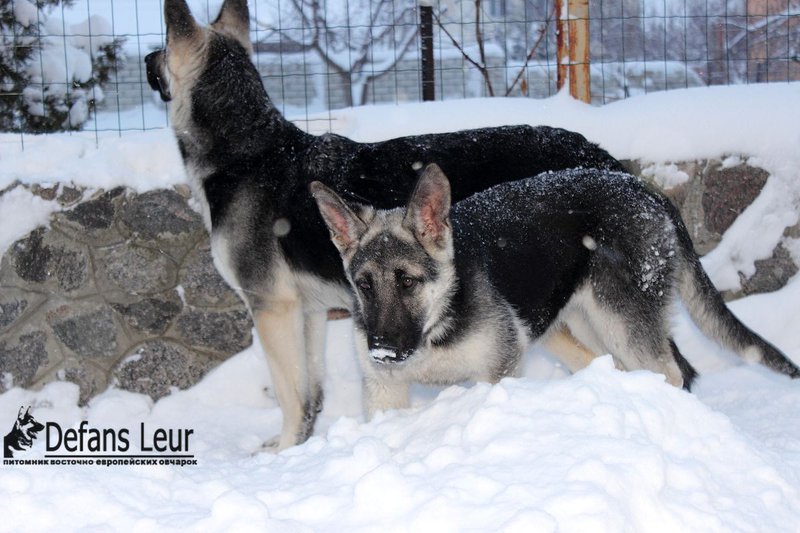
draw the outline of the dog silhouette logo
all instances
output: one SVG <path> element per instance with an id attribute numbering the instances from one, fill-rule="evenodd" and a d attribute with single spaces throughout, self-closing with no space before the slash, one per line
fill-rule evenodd
<path id="1" fill-rule="evenodd" d="M 21 406 L 16 420 L 11 430 L 4 438 L 4 458 L 14 458 L 14 451 L 22 451 L 31 448 L 33 442 L 37 437 L 37 433 L 44 429 L 44 425 L 36 421 L 30 413 L 30 407 L 25 410 Z"/>

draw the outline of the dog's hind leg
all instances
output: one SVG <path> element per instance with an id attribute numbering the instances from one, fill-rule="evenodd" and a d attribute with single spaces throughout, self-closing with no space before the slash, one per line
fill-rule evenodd
<path id="1" fill-rule="evenodd" d="M 604 299 L 596 297 L 593 291 L 587 287 L 580 291 L 577 302 L 584 311 L 585 319 L 602 345 L 602 350 L 607 353 L 611 353 L 623 369 L 630 370 L 644 369 L 665 375 L 667 382 L 679 388 L 684 387 L 684 373 L 679 363 L 685 362 L 682 356 L 676 360 L 677 346 L 673 352 L 673 344 L 669 336 L 666 315 L 668 305 L 654 305 L 643 296 L 630 291 L 627 300 L 616 300 L 620 308 L 612 309 L 602 303 Z"/>
<path id="2" fill-rule="evenodd" d="M 274 448 L 281 450 L 305 441 L 311 433 L 316 415 L 311 416 L 308 412 L 311 407 L 310 397 L 308 389 L 308 373 L 305 343 L 304 316 L 301 303 L 299 299 L 272 304 L 268 310 L 257 310 L 253 313 L 255 326 L 267 358 L 277 399 L 283 413 L 283 423 L 280 437 Z"/>

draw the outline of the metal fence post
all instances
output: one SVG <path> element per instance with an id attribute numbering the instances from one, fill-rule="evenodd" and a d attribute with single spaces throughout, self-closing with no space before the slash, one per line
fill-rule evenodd
<path id="1" fill-rule="evenodd" d="M 433 37 L 433 10 L 432 6 L 420 2 L 420 28 L 421 50 L 421 69 L 422 97 L 423 101 L 431 101 L 435 100 L 435 81 L 434 60 Z"/>

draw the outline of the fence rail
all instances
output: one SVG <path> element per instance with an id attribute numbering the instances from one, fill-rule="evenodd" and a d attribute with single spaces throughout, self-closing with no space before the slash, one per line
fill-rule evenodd
<path id="1" fill-rule="evenodd" d="M 708 85 L 800 81 L 800 0 L 425 0 L 431 15 L 424 47 L 420 35 L 420 9 L 416 0 L 251 0 L 251 37 L 256 49 L 253 59 L 273 100 L 290 116 L 303 116 L 351 105 L 421 101 L 426 90 L 438 100 L 483 96 L 548 97 L 556 92 L 559 73 L 557 19 L 566 15 L 573 1 L 583 4 L 588 15 L 568 16 L 570 25 L 585 19 L 588 35 L 582 36 L 588 46 L 589 100 L 599 105 L 635 95 L 664 90 Z M 168 124 L 166 111 L 147 86 L 142 57 L 163 43 L 162 0 L 115 1 L 111 0 L 77 0 L 67 7 L 58 0 L 13 0 L 0 4 L 3 49 L 0 53 L 0 130 L 22 134 L 60 128 L 119 133 L 159 128 Z M 199 21 L 213 20 L 222 0 L 195 0 L 189 2 Z M 423 77 L 422 58 L 428 57 L 428 69 Z"/>

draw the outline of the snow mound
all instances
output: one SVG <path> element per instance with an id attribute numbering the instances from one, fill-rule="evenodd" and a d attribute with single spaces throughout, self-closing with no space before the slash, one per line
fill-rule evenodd
<path id="1" fill-rule="evenodd" d="M 432 404 L 417 410 L 389 413 L 361 427 L 351 419 L 343 419 L 330 428 L 326 439 L 318 438 L 275 459 L 267 469 L 288 467 L 326 456 L 325 464 L 309 477 L 305 468 L 289 477 L 293 497 L 285 502 L 284 517 L 290 519 L 310 498 L 329 497 L 328 484 L 352 487 L 333 504 L 341 524 L 353 529 L 379 522 L 390 529 L 419 528 L 553 530 L 717 530 L 733 523 L 745 530 L 764 528 L 764 517 L 773 517 L 776 524 L 789 524 L 800 510 L 797 492 L 784 477 L 781 465 L 737 431 L 728 418 L 709 409 L 694 396 L 664 384 L 662 377 L 648 372 L 620 373 L 607 356 L 568 380 L 544 382 L 507 379 L 494 387 L 482 383 L 470 389 L 455 387 L 446 390 Z M 332 525 L 322 519 L 312 527 Z"/>
<path id="2" fill-rule="evenodd" d="M 258 427 L 277 423 L 275 405 L 244 387 L 244 376 L 260 370 L 255 354 L 247 351 L 229 361 L 191 391 L 178 392 L 154 405 L 145 397 L 112 389 L 94 399 L 86 414 L 94 426 L 185 421 L 191 423 L 198 437 L 199 467 L 5 467 L 0 482 L 0 511 L 5 515 L 4 528 L 73 529 L 104 524 L 115 528 L 216 530 L 236 528 L 279 530 L 387 530 L 648 531 L 790 530 L 800 514 L 797 468 L 738 428 L 726 415 L 712 409 L 695 396 L 665 384 L 662 376 L 643 371 L 620 373 L 606 356 L 570 378 L 558 380 L 507 379 L 494 386 L 450 387 L 422 407 L 380 414 L 368 424 L 346 416 L 335 421 L 325 434 L 279 454 L 255 453 Z M 71 384 L 53 383 L 38 394 L 38 418 L 78 422 L 77 389 Z M 707 392 L 720 409 L 731 405 L 730 394 L 747 397 L 718 377 Z M 16 389 L 0 397 L 0 407 L 10 407 L 32 394 Z M 800 391 L 785 389 L 796 406 Z M 746 376 L 749 366 L 733 370 Z M 775 433 L 775 420 L 765 426 Z M 29 453 L 42 454 L 41 444 Z M 767 375 L 766 382 L 783 379 Z M 727 388 L 728 399 L 717 393 Z"/>

